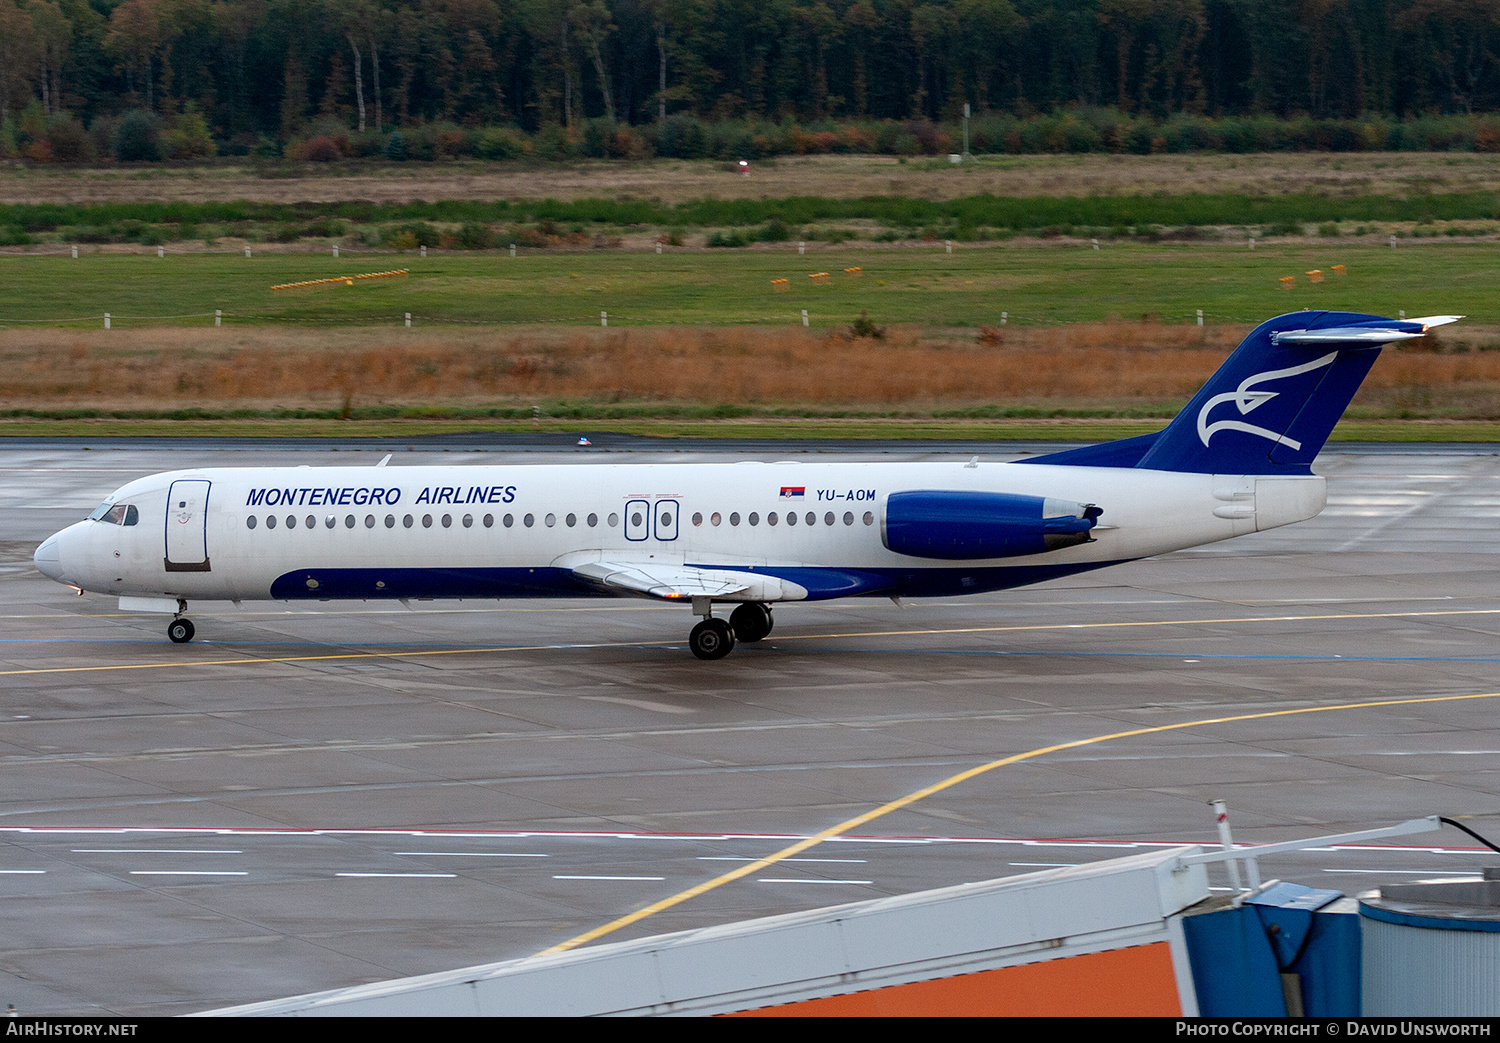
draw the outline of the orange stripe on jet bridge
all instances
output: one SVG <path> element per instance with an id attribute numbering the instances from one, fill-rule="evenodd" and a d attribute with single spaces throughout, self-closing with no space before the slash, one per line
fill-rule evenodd
<path id="1" fill-rule="evenodd" d="M 1161 942 L 858 992 L 733 1013 L 731 1017 L 1029 1016 L 1034 1017 L 1081 1016 L 1181 1016 L 1181 1010 L 1168 944 Z"/>

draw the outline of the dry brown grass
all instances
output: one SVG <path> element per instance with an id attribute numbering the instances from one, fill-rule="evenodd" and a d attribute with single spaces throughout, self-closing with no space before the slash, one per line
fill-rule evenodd
<path id="1" fill-rule="evenodd" d="M 557 400 L 924 409 L 982 404 L 1135 406 L 1183 401 L 1195 391 L 1247 331 L 1239 326 L 1199 327 L 1118 322 L 1043 328 L 1006 327 L 999 344 L 985 346 L 977 336 L 924 337 L 915 329 L 893 327 L 883 340 L 822 335 L 798 329 L 734 328 L 521 329 L 444 331 L 220 329 L 54 330 L 0 332 L 0 363 L 7 375 L 0 407 L 154 408 L 195 406 L 264 408 L 340 404 L 502 404 Z M 1403 411 L 1457 410 L 1469 416 L 1500 416 L 1500 352 L 1446 354 L 1394 352 L 1377 365 L 1358 401 L 1368 406 Z"/>
<path id="2" fill-rule="evenodd" d="M 1274 153 L 1255 155 L 1052 155 L 1001 157 L 953 168 L 945 162 L 916 161 L 906 164 L 885 156 L 825 156 L 790 158 L 754 164 L 750 177 L 740 177 L 723 162 L 663 160 L 635 163 L 580 162 L 559 166 L 478 163 L 412 164 L 396 169 L 313 164 L 276 170 L 274 177 L 265 177 L 253 166 L 130 169 L 104 168 L 67 171 L 46 168 L 0 167 L 0 203 L 248 200 L 280 203 L 364 200 L 390 204 L 421 200 L 564 199 L 635 196 L 674 203 L 712 196 L 723 199 L 811 195 L 843 198 L 898 194 L 939 200 L 984 193 L 1017 196 L 1056 196 L 1147 192 L 1279 194 L 1301 192 L 1344 194 L 1500 190 L 1500 153 Z"/>

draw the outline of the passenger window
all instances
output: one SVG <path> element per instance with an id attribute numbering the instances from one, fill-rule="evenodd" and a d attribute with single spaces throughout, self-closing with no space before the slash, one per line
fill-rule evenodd
<path id="1" fill-rule="evenodd" d="M 565 521 L 566 525 L 571 528 L 575 526 L 577 521 L 576 514 L 570 513 L 566 516 Z"/>
<path id="2" fill-rule="evenodd" d="M 555 514 L 549 513 L 545 517 L 544 522 L 547 527 L 553 527 L 556 523 L 556 518 Z"/>
<path id="3" fill-rule="evenodd" d="M 833 526 L 836 521 L 835 515 L 831 512 L 825 513 L 824 523 L 828 526 Z"/>
<path id="4" fill-rule="evenodd" d="M 619 521 L 618 513 L 613 512 L 609 514 L 607 521 L 608 526 L 612 528 L 618 525 Z"/>
<path id="5" fill-rule="evenodd" d="M 450 528 L 452 524 L 452 516 L 448 514 L 443 514 L 441 521 L 443 528 Z"/>
<path id="6" fill-rule="evenodd" d="M 591 527 L 596 527 L 598 522 L 598 516 L 594 513 L 590 513 L 587 518 L 587 524 Z"/>
<path id="7" fill-rule="evenodd" d="M 874 517 L 873 513 L 866 511 L 863 516 L 863 522 L 866 526 L 873 525 Z"/>
<path id="8" fill-rule="evenodd" d="M 331 529 L 336 528 L 336 517 L 330 514 L 325 517 L 325 527 Z"/>
<path id="9" fill-rule="evenodd" d="M 771 526 L 776 526 L 778 523 L 778 516 L 777 512 L 770 512 L 767 516 L 767 523 Z"/>
<path id="10" fill-rule="evenodd" d="M 740 516 L 737 511 L 730 514 L 729 519 L 731 526 L 738 526 L 740 523 Z"/>
<path id="11" fill-rule="evenodd" d="M 854 516 L 852 512 L 845 512 L 843 519 L 843 523 L 847 526 L 852 526 L 854 522 Z"/>
<path id="12" fill-rule="evenodd" d="M 523 524 L 528 528 L 534 526 L 534 514 L 528 513 L 523 518 Z"/>
<path id="13" fill-rule="evenodd" d="M 356 519 L 354 515 L 351 514 L 346 516 L 345 521 L 345 527 L 351 529 L 355 527 Z"/>
<path id="14" fill-rule="evenodd" d="M 257 519 L 254 515 L 247 517 L 246 523 L 248 529 L 255 529 L 257 525 Z"/>
<path id="15" fill-rule="evenodd" d="M 695 512 L 692 518 L 692 522 L 695 527 L 703 525 L 703 515 L 699 512 Z"/>
<path id="16" fill-rule="evenodd" d="M 297 524 L 296 517 L 288 515 L 286 519 L 286 527 L 289 529 L 294 529 Z"/>
<path id="17" fill-rule="evenodd" d="M 722 518 L 720 512 L 713 512 L 710 518 L 711 525 L 718 526 L 721 524 Z"/>
<path id="18" fill-rule="evenodd" d="M 483 520 L 484 527 L 489 528 L 493 527 L 494 521 L 494 516 L 491 514 L 485 514 Z"/>
<path id="19" fill-rule="evenodd" d="M 367 515 L 364 522 L 366 528 L 374 528 L 376 524 L 376 519 L 374 515 Z"/>
<path id="20" fill-rule="evenodd" d="M 423 516 L 422 521 L 423 528 L 430 528 L 433 523 L 432 515 L 428 514 Z"/>
<path id="21" fill-rule="evenodd" d="M 638 510 L 631 517 L 631 524 L 635 527 L 639 527 L 643 525 L 643 517 Z"/>
<path id="22" fill-rule="evenodd" d="M 789 512 L 786 519 L 789 526 L 795 526 L 798 520 L 797 515 L 793 512 Z M 769 520 L 774 524 L 775 515 L 773 513 L 768 520 Z"/>
<path id="23" fill-rule="evenodd" d="M 316 520 L 315 516 L 309 515 L 305 519 L 305 524 L 308 529 L 316 529 Z"/>
<path id="24" fill-rule="evenodd" d="M 266 522 L 266 527 L 269 529 L 275 529 L 277 522 L 277 518 L 273 515 L 267 517 Z"/>
<path id="25" fill-rule="evenodd" d="M 507 513 L 503 518 L 503 525 L 508 528 L 513 526 L 514 520 L 513 515 Z"/>
<path id="26" fill-rule="evenodd" d="M 472 528 L 474 520 L 472 514 L 465 514 L 462 520 L 462 523 L 465 528 Z"/>
<path id="27" fill-rule="evenodd" d="M 816 525 L 816 516 L 814 512 L 807 512 L 805 519 L 807 525 Z"/>
<path id="28" fill-rule="evenodd" d="M 408 514 L 403 517 L 403 526 L 408 529 L 413 527 L 414 522 L 413 515 Z"/>
<path id="29" fill-rule="evenodd" d="M 747 520 L 750 526 L 757 526 L 759 522 L 759 516 L 757 512 L 751 512 L 748 516 Z"/>
<path id="30" fill-rule="evenodd" d="M 385 527 L 389 529 L 394 528 L 396 523 L 396 518 L 392 515 L 387 515 L 385 518 Z"/>

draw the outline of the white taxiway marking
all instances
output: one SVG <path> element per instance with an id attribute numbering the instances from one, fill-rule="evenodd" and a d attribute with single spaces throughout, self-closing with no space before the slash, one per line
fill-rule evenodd
<path id="1" fill-rule="evenodd" d="M 131 848 L 129 849 L 71 849 L 71 853 L 123 853 L 130 854 L 153 853 L 176 854 L 242 854 L 243 850 L 223 849 L 145 849 Z"/>
<path id="2" fill-rule="evenodd" d="M 665 877 L 655 876 L 620 876 L 598 875 L 555 875 L 551 878 L 558 880 L 586 880 L 609 881 L 663 881 Z"/>
<path id="3" fill-rule="evenodd" d="M 456 874 L 446 873 L 393 873 L 371 872 L 338 872 L 334 876 L 350 878 L 456 878 Z"/>
<path id="4" fill-rule="evenodd" d="M 1324 868 L 1320 870 L 1326 873 L 1373 874 L 1395 875 L 1450 876 L 1466 877 L 1479 879 L 1481 874 L 1478 870 L 1444 870 L 1440 869 L 1418 870 L 1353 869 L 1336 869 Z"/>
<path id="5" fill-rule="evenodd" d="M 1020 867 L 1066 867 L 1076 865 L 1079 863 L 1036 862 L 1010 862 L 1009 865 Z"/>
<path id="6" fill-rule="evenodd" d="M 856 885 L 868 885 L 874 882 L 870 880 L 836 880 L 809 878 L 759 878 L 757 882 L 776 884 L 833 884 Z"/>
<path id="7" fill-rule="evenodd" d="M 545 858 L 551 856 L 541 853 L 508 853 L 486 852 L 430 852 L 408 851 L 397 851 L 390 854 L 401 856 L 434 857 L 481 857 L 518 858 Z"/>
<path id="8" fill-rule="evenodd" d="M 48 871 L 35 869 L 0 869 L 0 874 L 7 875 L 39 875 L 44 874 Z"/>
<path id="9" fill-rule="evenodd" d="M 174 870 L 154 870 L 152 871 L 130 871 L 130 875 L 155 875 L 188 876 L 248 876 L 248 871 L 196 871 Z"/>

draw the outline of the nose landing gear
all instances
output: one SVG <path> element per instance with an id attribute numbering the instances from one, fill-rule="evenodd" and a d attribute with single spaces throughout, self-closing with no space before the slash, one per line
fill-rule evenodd
<path id="1" fill-rule="evenodd" d="M 186 643 L 191 641 L 195 634 L 195 626 L 191 620 L 182 615 L 187 609 L 187 603 L 185 599 L 178 598 L 177 603 L 177 611 L 167 629 L 169 639 L 174 643 Z"/>

